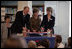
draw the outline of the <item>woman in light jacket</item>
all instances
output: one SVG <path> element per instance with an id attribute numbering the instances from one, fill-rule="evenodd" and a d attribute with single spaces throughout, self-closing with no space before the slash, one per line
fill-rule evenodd
<path id="1" fill-rule="evenodd" d="M 9 29 L 11 25 L 10 24 L 10 17 L 9 16 L 5 16 L 5 23 L 1 23 L 1 41 L 3 42 L 7 39 L 9 35 L 8 31 L 8 27 Z"/>

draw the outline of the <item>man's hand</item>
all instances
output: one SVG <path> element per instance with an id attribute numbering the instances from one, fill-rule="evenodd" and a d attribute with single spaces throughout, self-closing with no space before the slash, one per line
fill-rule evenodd
<path id="1" fill-rule="evenodd" d="M 26 26 L 25 28 L 24 26 L 22 32 L 27 32 Z"/>
<path id="2" fill-rule="evenodd" d="M 23 27 L 23 30 L 26 30 L 26 27 Z"/>

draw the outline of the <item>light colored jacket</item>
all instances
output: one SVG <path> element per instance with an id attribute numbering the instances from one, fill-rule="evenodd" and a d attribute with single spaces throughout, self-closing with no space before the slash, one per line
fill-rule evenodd
<path id="1" fill-rule="evenodd" d="M 6 39 L 7 40 L 8 33 L 8 29 L 6 25 L 6 23 L 1 23 L 1 39 L 3 43 Z M 9 26 L 11 26 L 10 23 Z"/>
<path id="2" fill-rule="evenodd" d="M 6 23 L 1 23 L 1 39 L 3 42 L 7 39 L 8 31 L 7 26 L 6 28 Z"/>

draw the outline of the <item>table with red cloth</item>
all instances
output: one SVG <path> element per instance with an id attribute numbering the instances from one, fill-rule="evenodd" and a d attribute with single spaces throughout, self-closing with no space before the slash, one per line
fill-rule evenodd
<path id="1" fill-rule="evenodd" d="M 33 40 L 37 42 L 40 40 L 44 39 L 48 39 L 50 43 L 49 49 L 50 48 L 54 48 L 55 42 L 55 37 L 51 37 L 45 36 L 37 36 L 39 37 L 35 36 L 37 37 L 23 37 L 26 39 L 27 43 L 31 40 Z M 44 32 L 40 33 L 37 34 L 46 34 L 46 32 L 42 33 Z M 32 33 L 31 32 L 31 34 L 32 34 Z M 34 34 L 34 33 L 33 32 L 33 34 Z"/>

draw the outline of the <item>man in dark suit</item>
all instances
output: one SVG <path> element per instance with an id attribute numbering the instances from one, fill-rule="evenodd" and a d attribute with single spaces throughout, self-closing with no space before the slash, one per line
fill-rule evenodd
<path id="1" fill-rule="evenodd" d="M 25 6 L 23 10 L 24 11 L 18 11 L 16 14 L 16 18 L 14 22 L 11 27 L 11 33 L 22 33 L 23 27 L 26 27 L 29 31 L 30 27 L 29 29 L 30 25 L 30 21 L 29 23 L 30 15 L 28 14 L 29 10 L 29 7 L 27 6 Z"/>

